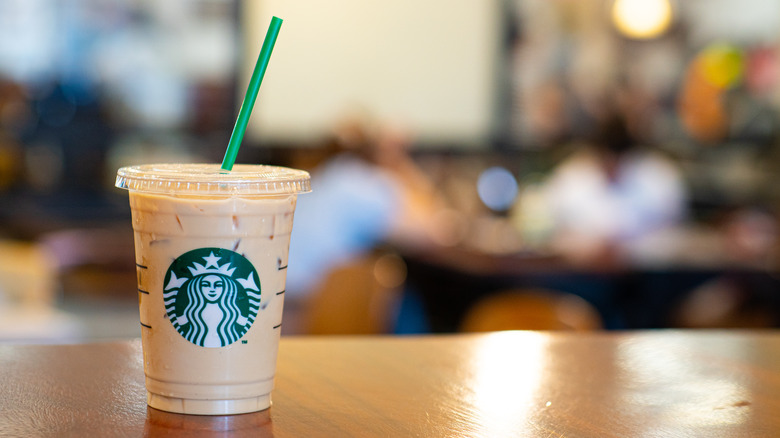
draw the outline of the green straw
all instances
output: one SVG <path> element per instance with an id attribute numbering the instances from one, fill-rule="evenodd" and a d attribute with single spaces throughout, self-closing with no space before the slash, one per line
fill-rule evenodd
<path id="1" fill-rule="evenodd" d="M 274 16 L 271 21 L 269 28 L 266 35 L 244 99 L 223 160 L 221 168 L 228 171 L 232 170 L 234 164 L 247 127 L 251 112 L 253 107 L 274 46 L 283 20 Z"/>

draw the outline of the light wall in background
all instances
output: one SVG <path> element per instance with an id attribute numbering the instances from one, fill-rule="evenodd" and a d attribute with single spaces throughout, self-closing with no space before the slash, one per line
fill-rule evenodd
<path id="1" fill-rule="evenodd" d="M 362 111 L 380 120 L 404 124 L 413 129 L 419 141 L 426 143 L 445 143 L 451 146 L 484 144 L 492 132 L 500 31 L 499 1 L 447 0 L 396 0 L 392 1 L 340 0 L 247 0 L 243 4 L 245 56 L 239 88 L 243 94 L 272 15 L 284 20 L 249 126 L 248 136 L 260 141 L 307 142 L 327 134 L 335 122 L 345 115 Z"/>

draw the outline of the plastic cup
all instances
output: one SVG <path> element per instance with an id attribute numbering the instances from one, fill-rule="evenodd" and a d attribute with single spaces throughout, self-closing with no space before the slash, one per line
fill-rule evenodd
<path id="1" fill-rule="evenodd" d="M 260 411 L 270 406 L 282 320 L 288 251 L 297 195 L 311 190 L 308 172 L 288 168 L 258 165 L 236 165 L 229 173 L 216 164 L 152 164 L 118 169 L 116 186 L 128 190 L 134 234 L 144 366 L 148 405 L 156 409 L 184 414 L 223 415 Z"/>

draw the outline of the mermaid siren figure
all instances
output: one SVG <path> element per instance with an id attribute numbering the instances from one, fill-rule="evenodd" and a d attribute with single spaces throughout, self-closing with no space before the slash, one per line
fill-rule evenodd
<path id="1" fill-rule="evenodd" d="M 194 344 L 204 347 L 224 347 L 237 341 L 246 333 L 253 323 L 260 305 L 260 289 L 255 281 L 257 274 L 248 261 L 238 254 L 224 249 L 207 249 L 210 255 L 199 257 L 206 262 L 202 264 L 191 260 L 197 255 L 189 253 L 179 258 L 171 267 L 167 276 L 163 296 L 166 310 L 175 329 L 186 339 Z M 231 260 L 249 269 L 243 269 L 244 274 L 234 276 L 237 267 L 231 267 Z M 184 263 L 192 277 L 187 276 L 183 269 L 173 269 L 177 262 L 181 268 Z M 219 263 L 226 255 L 229 260 L 223 264 Z"/>

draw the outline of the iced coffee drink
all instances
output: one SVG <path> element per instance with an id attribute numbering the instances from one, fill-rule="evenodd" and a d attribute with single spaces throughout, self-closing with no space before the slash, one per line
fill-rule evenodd
<path id="1" fill-rule="evenodd" d="M 306 172 L 278 167 L 237 165 L 229 173 L 214 165 L 149 165 L 119 169 L 116 186 L 129 189 L 135 245 L 144 365 L 149 406 L 166 411 L 193 414 L 234 414 L 261 410 L 269 407 L 282 319 L 288 251 L 297 194 L 309 190 L 309 177 Z"/>

